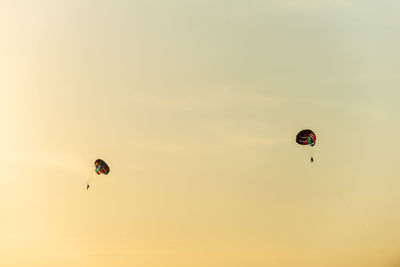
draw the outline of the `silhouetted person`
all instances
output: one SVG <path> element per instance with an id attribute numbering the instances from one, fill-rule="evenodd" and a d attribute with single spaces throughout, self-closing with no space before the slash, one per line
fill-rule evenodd
<path id="1" fill-rule="evenodd" d="M 311 164 L 314 160 L 313 157 L 311 157 Z"/>

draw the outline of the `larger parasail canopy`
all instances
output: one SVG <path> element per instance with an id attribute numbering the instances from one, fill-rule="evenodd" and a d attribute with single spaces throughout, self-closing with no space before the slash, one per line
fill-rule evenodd
<path id="1" fill-rule="evenodd" d="M 102 173 L 106 175 L 108 174 L 110 169 L 108 165 L 102 160 L 101 159 L 97 159 L 94 163 L 96 169 L 95 170 L 98 175 L 100 175 L 100 173 Z"/>
<path id="2" fill-rule="evenodd" d="M 296 142 L 301 145 L 309 145 L 314 146 L 316 141 L 316 137 L 315 133 L 312 130 L 306 129 L 299 132 L 296 137 Z"/>

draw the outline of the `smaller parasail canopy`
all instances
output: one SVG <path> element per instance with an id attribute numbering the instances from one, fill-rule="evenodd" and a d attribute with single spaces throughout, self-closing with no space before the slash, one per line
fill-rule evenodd
<path id="1" fill-rule="evenodd" d="M 98 175 L 100 175 L 100 173 L 102 173 L 106 175 L 108 174 L 110 169 L 108 165 L 102 160 L 101 159 L 97 159 L 94 163 L 96 169 L 95 170 Z"/>
<path id="2" fill-rule="evenodd" d="M 314 146 L 316 141 L 316 137 L 315 133 L 312 130 L 306 129 L 299 132 L 296 137 L 296 142 L 301 145 L 309 145 Z"/>

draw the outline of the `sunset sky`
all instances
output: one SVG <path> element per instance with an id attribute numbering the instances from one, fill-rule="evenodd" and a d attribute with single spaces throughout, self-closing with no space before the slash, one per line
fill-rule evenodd
<path id="1" fill-rule="evenodd" d="M 20 0 L 12 1 L 0 0 L 0 266 L 43 267 L 132 267 L 400 267 L 400 115 L 400 32 L 399 1 L 345 0 L 242 1 L 234 0 Z M 313 129 L 318 137 L 316 147 L 303 147 L 294 143 L 297 132 L 308 128 Z M 96 177 L 93 164 L 97 157 L 105 160 L 111 168 L 109 175 Z M 94 179 L 88 191 L 85 185 L 89 175 Z M 309 163 L 312 154 L 316 162 Z"/>

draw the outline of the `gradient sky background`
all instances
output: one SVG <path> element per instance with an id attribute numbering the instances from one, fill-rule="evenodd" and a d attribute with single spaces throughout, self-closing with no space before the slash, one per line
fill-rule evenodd
<path id="1" fill-rule="evenodd" d="M 400 22 L 398 1 L 334 1 L 312 0 L 282 1 L 172 0 L 137 1 L 59 0 L 17 1 L 0 1 L 0 145 L 1 149 L 0 202 L 0 266 L 41 266 L 240 267 L 338 267 L 379 267 L 400 266 L 400 223 L 399 116 Z M 85 183 L 96 158 L 104 158 L 112 168 L 109 176 L 97 179 L 89 191 L 85 191 Z M 303 128 L 312 128 L 318 134 L 317 146 L 309 150 L 294 143 L 295 135 Z M 315 163 L 309 164 L 310 150 L 314 151 Z"/>

